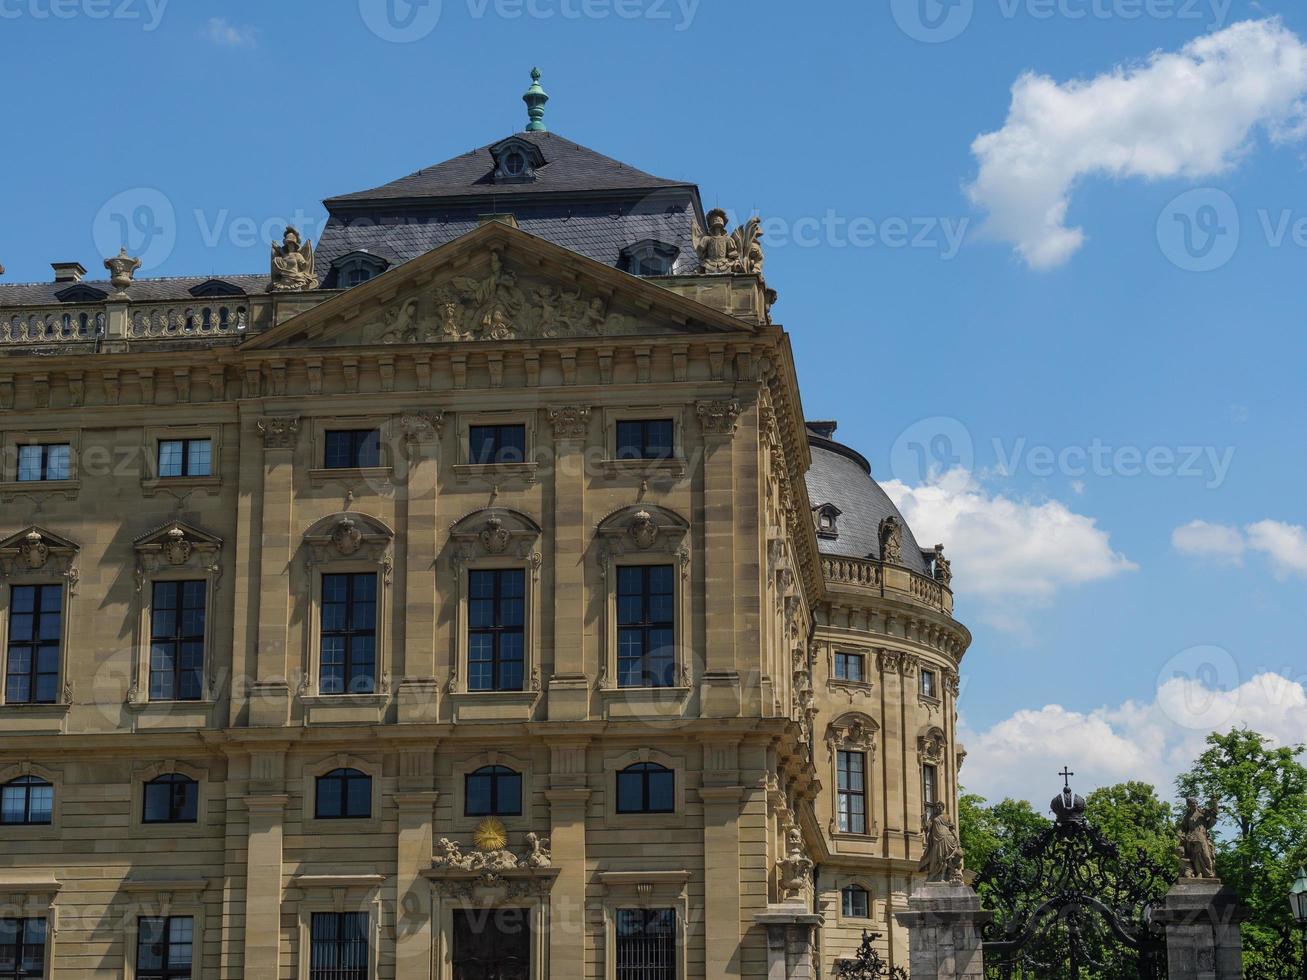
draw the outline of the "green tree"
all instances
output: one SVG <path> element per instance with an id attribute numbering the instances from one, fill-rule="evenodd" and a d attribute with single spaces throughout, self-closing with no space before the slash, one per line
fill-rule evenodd
<path id="1" fill-rule="evenodd" d="M 1172 810 L 1159 796 L 1154 786 L 1136 781 L 1130 781 L 1092 791 L 1086 799 L 1088 821 L 1116 846 L 1127 860 L 1140 851 L 1153 861 L 1172 872 L 1173 877 L 1178 874 L 1177 841 Z"/>

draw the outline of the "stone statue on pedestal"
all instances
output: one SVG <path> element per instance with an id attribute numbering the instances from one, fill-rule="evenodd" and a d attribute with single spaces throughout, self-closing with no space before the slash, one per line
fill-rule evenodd
<path id="1" fill-rule="evenodd" d="M 1186 800 L 1186 811 L 1180 822 L 1179 828 L 1181 839 L 1180 845 L 1182 876 L 1189 879 L 1216 879 L 1215 850 L 1209 833 L 1219 819 L 1219 802 L 1213 798 L 1207 808 L 1201 807 L 1197 798 L 1191 797 Z"/>
<path id="2" fill-rule="evenodd" d="M 925 841 L 925 848 L 918 870 L 926 873 L 928 882 L 942 882 L 952 884 L 962 884 L 965 855 L 956 829 L 947 815 L 943 803 L 927 803 L 923 816 L 923 833 Z"/>
<path id="3" fill-rule="evenodd" d="M 287 292 L 312 290 L 319 288 L 315 272 L 315 259 L 311 241 L 302 241 L 298 231 L 292 227 L 286 227 L 282 245 L 274 243 L 272 247 L 271 288 L 273 292 Z"/>

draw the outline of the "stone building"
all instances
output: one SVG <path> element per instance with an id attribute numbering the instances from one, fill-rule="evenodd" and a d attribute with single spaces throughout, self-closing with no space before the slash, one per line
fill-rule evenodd
<path id="1" fill-rule="evenodd" d="M 562 978 L 830 977 L 868 929 L 899 964 L 907 942 L 894 920 L 919 876 L 923 800 L 956 801 L 955 695 L 968 632 L 953 619 L 947 560 L 918 544 L 858 453 L 834 440 L 835 423 L 805 421 L 788 333 L 774 320 L 756 221 L 728 232 L 724 214 L 704 212 L 696 186 L 653 177 L 547 132 L 538 82 L 527 95 L 532 128 L 384 186 L 326 201 L 331 221 L 316 247 L 289 230 L 264 275 L 144 279 L 127 253 L 105 260 L 108 280 L 61 261 L 50 283 L 0 285 L 0 978 Z"/>

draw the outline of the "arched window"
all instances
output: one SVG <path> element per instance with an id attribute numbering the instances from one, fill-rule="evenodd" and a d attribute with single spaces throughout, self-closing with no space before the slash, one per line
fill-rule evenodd
<path id="1" fill-rule="evenodd" d="M 182 774 L 170 773 L 158 777 L 146 783 L 144 789 L 143 822 L 147 824 L 186 823 L 196 823 L 198 816 L 198 782 Z"/>
<path id="2" fill-rule="evenodd" d="M 369 775 L 354 769 L 340 768 L 318 777 L 316 781 L 315 819 L 368 819 L 371 815 L 372 793 L 372 781 Z"/>
<path id="3" fill-rule="evenodd" d="M 522 814 L 522 775 L 502 765 L 485 766 L 465 776 L 465 816 L 514 816 Z"/>
<path id="4" fill-rule="evenodd" d="M 54 788 L 49 782 L 34 776 L 24 776 L 13 780 L 0 787 L 0 824 L 10 826 L 25 826 L 48 825 L 52 824 Z"/>
<path id="5" fill-rule="evenodd" d="M 617 772 L 617 801 L 616 812 L 621 813 L 672 813 L 675 809 L 675 775 L 673 771 L 655 763 L 639 763 Z"/>
<path id="6" fill-rule="evenodd" d="M 868 918 L 870 914 L 870 899 L 867 890 L 857 885 L 848 885 L 842 889 L 842 908 L 843 916 L 847 918 Z"/>

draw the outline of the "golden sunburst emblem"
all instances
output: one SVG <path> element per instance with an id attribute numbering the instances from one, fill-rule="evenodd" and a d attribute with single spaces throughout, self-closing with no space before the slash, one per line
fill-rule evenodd
<path id="1" fill-rule="evenodd" d="M 501 821 L 493 817 L 490 817 L 481 822 L 474 831 L 474 840 L 476 848 L 482 852 L 490 852 L 502 850 L 507 844 L 506 829 Z"/>

